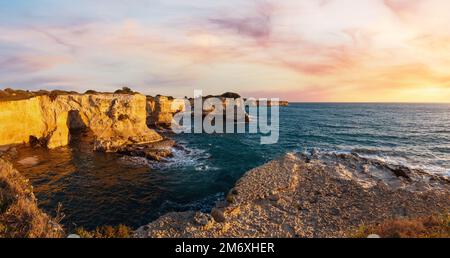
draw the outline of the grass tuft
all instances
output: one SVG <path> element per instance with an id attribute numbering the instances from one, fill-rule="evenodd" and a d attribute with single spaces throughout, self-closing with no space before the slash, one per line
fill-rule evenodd
<path id="1" fill-rule="evenodd" d="M 127 226 L 121 224 L 117 226 L 104 226 L 98 227 L 94 230 L 90 231 L 85 229 L 83 227 L 77 228 L 74 233 L 78 235 L 82 238 L 130 238 L 132 234 L 132 229 Z"/>
<path id="2" fill-rule="evenodd" d="M 441 215 L 437 215 L 415 218 L 409 218 L 388 220 L 376 225 L 361 225 L 355 232 L 351 233 L 351 237 L 360 238 L 365 238 L 371 234 L 376 234 L 383 238 L 450 238 L 450 214 Z"/>
<path id="3" fill-rule="evenodd" d="M 62 215 L 58 215 L 56 219 L 50 217 L 38 208 L 36 199 L 33 193 L 33 190 L 27 179 L 18 172 L 12 168 L 12 166 L 4 160 L 0 159 L 0 238 L 56 238 L 65 236 L 62 228 L 59 224 Z"/>

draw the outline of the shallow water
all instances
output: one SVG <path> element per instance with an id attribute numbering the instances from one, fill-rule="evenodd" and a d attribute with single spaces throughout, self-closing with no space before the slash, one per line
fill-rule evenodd
<path id="1" fill-rule="evenodd" d="M 19 147 L 19 160 L 34 157 L 21 164 L 16 162 L 16 167 L 30 179 L 35 188 L 35 192 L 39 200 L 39 205 L 52 214 L 60 201 L 66 216 L 63 222 L 67 227 L 83 226 L 89 228 L 99 225 L 115 225 L 120 223 L 135 227 L 145 224 L 170 211 L 197 210 L 207 210 L 231 188 L 244 172 L 291 151 L 307 151 L 313 149 L 324 151 L 355 152 L 362 155 L 383 160 L 387 162 L 422 168 L 434 173 L 448 174 L 450 170 L 450 105 L 388 104 L 292 104 L 289 107 L 280 107 L 280 139 L 277 145 L 259 145 L 260 135 L 232 134 L 212 135 L 200 134 L 168 135 L 184 146 L 187 150 L 175 150 L 175 157 L 165 163 L 148 162 L 144 159 L 123 157 L 115 154 L 94 153 L 85 141 L 76 141 L 69 146 L 53 150 L 34 149 Z"/>

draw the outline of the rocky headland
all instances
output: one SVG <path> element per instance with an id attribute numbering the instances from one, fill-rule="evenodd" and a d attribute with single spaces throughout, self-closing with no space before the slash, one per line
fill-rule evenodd
<path id="1" fill-rule="evenodd" d="M 450 182 L 448 178 L 405 167 L 389 165 L 379 161 L 366 159 L 353 154 L 316 154 L 309 156 L 298 154 L 290 154 L 247 172 L 236 184 L 224 201 L 217 204 L 209 214 L 195 211 L 170 213 L 138 229 L 135 233 L 135 237 L 303 237 L 346 237 L 354 229 L 361 225 L 372 225 L 390 219 L 409 218 L 448 213 L 450 206 Z"/>
<path id="2" fill-rule="evenodd" d="M 343 154 L 315 152 L 309 155 L 292 153 L 247 172 L 234 186 L 223 201 L 218 202 L 211 212 L 190 211 L 169 213 L 133 232 L 132 237 L 346 237 L 352 229 L 362 225 L 373 225 L 389 219 L 418 217 L 436 214 L 448 214 L 450 206 L 450 180 L 446 177 L 411 168 L 388 164 L 380 161 L 367 159 L 354 154 Z M 68 145 L 73 134 L 80 132 L 92 139 L 92 147 L 95 151 L 116 152 L 123 155 L 136 156 L 159 161 L 171 156 L 172 150 L 176 143 L 160 134 L 159 127 L 169 127 L 173 116 L 180 112 L 189 112 L 182 101 L 164 96 L 149 97 L 127 90 L 111 93 L 87 92 L 83 94 L 72 92 L 20 92 L 12 91 L 0 91 L 0 147 L 0 162 L 0 236 L 37 237 L 60 237 L 65 235 L 57 219 L 51 218 L 38 208 L 30 184 L 6 161 L 17 154 L 14 144 L 25 144 L 52 149 Z M 219 96 L 225 108 L 230 98 L 236 98 L 237 94 L 227 93 Z M 211 110 L 204 110 L 206 116 Z"/>
<path id="3" fill-rule="evenodd" d="M 146 108 L 146 97 L 139 94 L 65 94 L 52 97 L 47 95 L 37 96 L 22 100 L 0 101 L 0 145 L 17 144 L 24 143 L 39 144 L 44 147 L 55 148 L 68 145 L 71 130 L 80 130 L 87 131 L 95 137 L 95 150 L 112 151 L 121 146 L 129 144 L 156 142 L 162 140 L 162 136 L 147 127 L 146 122 L 147 117 Z"/>
<path id="4" fill-rule="evenodd" d="M 82 94 L 76 92 L 58 91 L 38 91 L 34 92 L 8 89 L 0 91 L 0 146 L 19 144 L 28 144 L 52 149 L 68 145 L 73 132 L 80 132 L 91 137 L 93 149 L 97 151 L 110 152 L 115 152 L 125 155 L 145 157 L 155 160 L 160 160 L 171 155 L 170 148 L 174 146 L 174 142 L 165 138 L 156 131 L 165 128 L 170 128 L 174 115 L 180 112 L 192 112 L 196 103 L 195 99 L 175 99 L 169 96 L 146 96 L 132 91 L 126 87 L 113 93 L 103 93 L 90 90 Z M 227 93 L 216 96 L 207 96 L 203 98 L 202 102 L 212 97 L 216 97 L 222 102 L 223 110 L 241 96 L 235 93 Z M 243 116 L 242 120 L 248 122 L 249 118 L 245 111 L 245 106 L 238 106 L 233 116 L 235 121 Z M 203 117 L 216 115 L 213 109 L 206 109 L 202 107 Z M 223 115 L 227 120 L 225 111 Z M 190 108 L 185 104 L 190 103 Z"/>
<path id="5" fill-rule="evenodd" d="M 95 151 L 110 152 L 116 152 L 126 155 L 144 156 L 150 159 L 159 160 L 170 155 L 170 149 L 175 142 L 166 139 L 147 125 L 148 117 L 159 117 L 156 113 L 163 113 L 163 110 L 158 110 L 148 113 L 148 102 L 146 96 L 134 92 L 126 93 L 100 93 L 92 92 L 81 94 L 72 92 L 44 93 L 40 92 L 36 93 L 21 94 L 21 98 L 17 97 L 15 91 L 9 91 L 10 95 L 0 98 L 0 145 L 28 144 L 32 146 L 38 146 L 52 149 L 68 145 L 72 134 L 81 132 L 92 139 L 92 147 Z"/>

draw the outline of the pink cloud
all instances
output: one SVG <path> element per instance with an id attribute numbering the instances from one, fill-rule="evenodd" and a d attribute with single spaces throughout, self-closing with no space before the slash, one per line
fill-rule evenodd
<path id="1" fill-rule="evenodd" d="M 384 5 L 397 15 L 402 16 L 409 13 L 414 12 L 416 9 L 417 4 L 423 1 L 424 0 L 383 0 Z"/>
<path id="2" fill-rule="evenodd" d="M 321 7 L 325 6 L 331 3 L 333 0 L 316 0 L 318 1 L 318 5 Z"/>
<path id="3" fill-rule="evenodd" d="M 227 15 L 217 18 L 211 18 L 207 20 L 217 28 L 229 31 L 255 40 L 263 44 L 270 39 L 272 32 L 272 21 L 275 9 L 276 9 L 275 5 L 265 1 L 263 2 L 258 2 L 255 8 L 251 13 L 246 16 L 242 17 L 231 17 Z"/>
<path id="4" fill-rule="evenodd" d="M 32 55 L 15 55 L 17 56 L 12 56 L 5 58 L 0 59 L 0 70 L 5 71 L 25 74 L 26 73 L 32 73 L 44 70 L 50 69 L 59 65 L 70 62 L 68 58 L 60 56 Z"/>

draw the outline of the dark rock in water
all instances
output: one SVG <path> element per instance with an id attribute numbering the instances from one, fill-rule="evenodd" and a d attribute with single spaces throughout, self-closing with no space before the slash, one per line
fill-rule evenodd
<path id="1" fill-rule="evenodd" d="M 121 147 L 117 150 L 117 153 L 124 155 L 140 157 L 144 157 L 150 160 L 160 161 L 166 158 L 173 156 L 171 148 L 175 145 L 174 141 L 170 139 L 166 139 L 159 142 L 152 143 L 138 144 L 132 144 Z"/>

